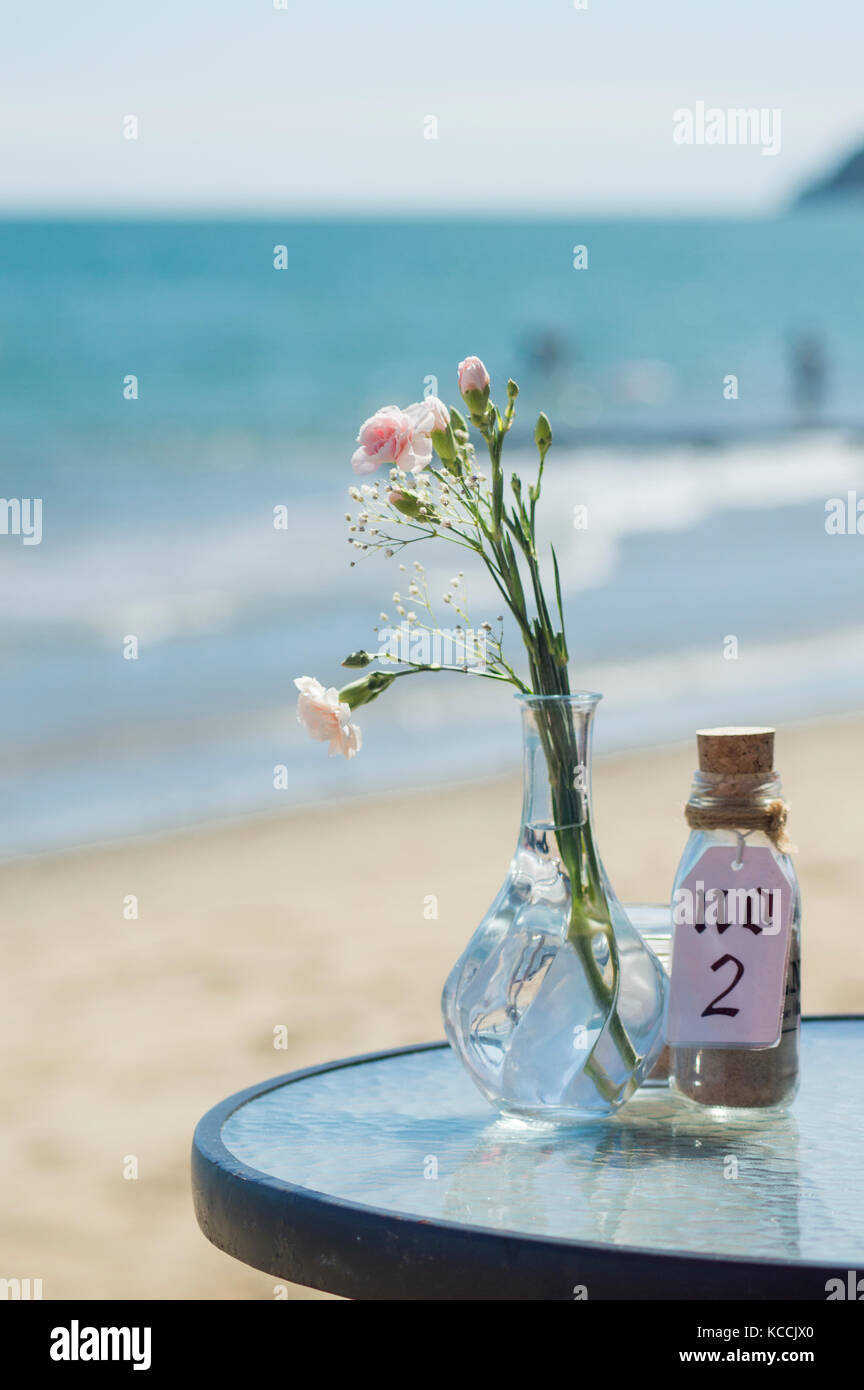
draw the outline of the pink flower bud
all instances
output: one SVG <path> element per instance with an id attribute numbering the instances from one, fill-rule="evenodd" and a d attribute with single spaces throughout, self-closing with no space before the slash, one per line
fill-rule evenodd
<path id="1" fill-rule="evenodd" d="M 477 356 L 471 356 L 460 362 L 458 369 L 458 383 L 460 392 L 464 398 L 467 392 L 488 392 L 490 385 L 490 379 L 489 374 L 483 362 Z"/>

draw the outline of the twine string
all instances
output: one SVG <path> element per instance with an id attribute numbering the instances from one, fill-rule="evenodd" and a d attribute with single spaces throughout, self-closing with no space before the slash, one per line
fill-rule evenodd
<path id="1" fill-rule="evenodd" d="M 685 817 L 690 828 L 694 830 L 724 829 L 734 831 L 746 830 L 750 831 L 759 830 L 765 834 L 778 852 L 786 854 L 794 852 L 794 847 L 786 832 L 788 813 L 787 803 L 780 798 L 765 803 L 731 800 L 709 806 L 696 805 L 689 801 L 685 808 Z"/>

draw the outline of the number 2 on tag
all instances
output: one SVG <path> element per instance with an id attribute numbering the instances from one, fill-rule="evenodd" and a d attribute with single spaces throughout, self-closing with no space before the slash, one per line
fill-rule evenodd
<path id="1" fill-rule="evenodd" d="M 769 848 L 749 847 L 739 862 L 734 846 L 707 848 L 676 891 L 673 907 L 673 948 L 667 1042 L 676 1047 L 773 1047 L 781 1030 L 794 889 Z"/>

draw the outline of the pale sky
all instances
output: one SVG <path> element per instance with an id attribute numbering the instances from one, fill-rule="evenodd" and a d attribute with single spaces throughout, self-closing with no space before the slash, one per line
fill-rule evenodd
<path id="1" fill-rule="evenodd" d="M 860 0 L 724 0 L 589 0 L 582 10 L 571 0 L 362 0 L 275 0 L 173 0 L 34 0 L 5 12 L 0 67 L 0 210 L 69 212 L 384 213 L 769 211 L 781 208 L 802 182 L 864 139 L 864 94 L 860 77 L 864 16 Z M 679 146 L 672 141 L 673 111 L 701 101 L 707 106 L 781 109 L 782 150 L 767 158 L 756 147 Z M 137 116 L 139 139 L 123 139 L 123 118 Z M 430 116 L 437 121 L 437 140 L 423 138 Z"/>

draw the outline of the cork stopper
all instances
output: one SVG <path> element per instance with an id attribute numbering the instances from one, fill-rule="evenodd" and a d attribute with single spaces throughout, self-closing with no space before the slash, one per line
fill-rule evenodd
<path id="1" fill-rule="evenodd" d="M 697 731 L 699 770 L 706 773 L 734 775 L 771 773 L 773 769 L 774 743 L 775 730 L 770 728 L 736 727 L 722 727 Z"/>

